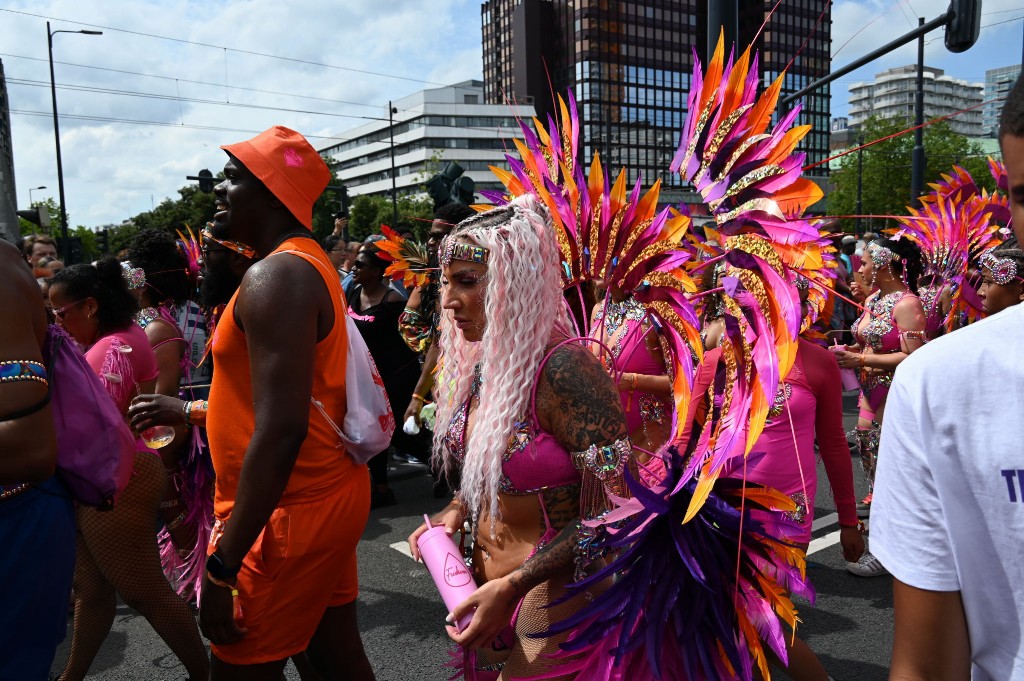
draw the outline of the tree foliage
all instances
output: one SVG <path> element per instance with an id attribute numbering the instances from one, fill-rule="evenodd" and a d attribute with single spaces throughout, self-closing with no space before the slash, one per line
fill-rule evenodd
<path id="1" fill-rule="evenodd" d="M 910 201 L 914 134 L 906 133 L 862 150 L 862 215 L 905 215 Z M 924 128 L 924 145 L 926 160 L 923 188 L 928 192 L 928 184 L 939 181 L 942 174 L 948 174 L 954 165 L 961 165 L 969 171 L 977 183 L 991 191 L 994 186 L 981 145 L 966 136 L 953 132 L 948 122 L 942 121 Z M 833 215 L 856 215 L 857 209 L 858 151 L 842 157 L 840 169 L 831 171 L 833 188 L 828 197 L 828 214 Z M 860 128 L 866 142 L 884 138 L 904 130 L 910 124 L 904 119 L 886 119 L 871 117 Z M 876 231 L 897 225 L 893 219 L 863 218 L 861 224 L 862 230 Z M 844 218 L 840 221 L 843 231 L 855 231 L 855 219 Z"/>
<path id="2" fill-rule="evenodd" d="M 390 197 L 362 195 L 354 198 L 350 209 L 349 232 L 351 239 L 361 241 L 373 234 L 380 233 L 380 226 L 384 224 L 400 232 L 407 229 L 413 232 L 418 240 L 425 240 L 433 214 L 433 201 L 427 197 L 417 198 L 406 196 L 399 197 L 397 203 L 399 220 L 394 224 L 394 212 Z"/>

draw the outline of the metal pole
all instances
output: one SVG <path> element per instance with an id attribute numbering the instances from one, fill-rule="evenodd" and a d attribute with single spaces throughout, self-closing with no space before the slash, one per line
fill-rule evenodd
<path id="1" fill-rule="evenodd" d="M 70 244 L 68 240 L 68 229 L 63 176 L 57 102 L 56 98 L 54 68 L 52 49 L 53 43 L 53 34 L 50 29 L 50 22 L 47 23 L 49 66 L 51 86 L 52 108 L 55 140 L 59 201 L 61 229 L 61 251 L 62 259 L 67 263 L 70 253 Z"/>
<path id="2" fill-rule="evenodd" d="M 862 234 L 862 220 L 861 215 L 863 214 L 862 203 L 862 191 L 863 187 L 862 183 L 863 175 L 863 148 L 858 148 L 858 155 L 857 195 L 856 204 L 855 231 L 858 237 Z M 864 142 L 863 133 L 859 138 L 858 146 L 863 147 Z"/>
<path id="3" fill-rule="evenodd" d="M 885 55 L 934 29 L 946 25 L 950 18 L 950 13 L 948 12 L 908 33 L 884 46 L 837 70 L 831 71 L 828 76 L 815 80 L 797 92 L 780 99 L 779 106 L 788 110 L 791 104 L 804 95 L 853 71 Z M 712 1 L 709 5 L 716 4 Z"/>
<path id="4" fill-rule="evenodd" d="M 397 111 L 393 106 L 389 99 L 389 118 L 390 148 L 392 188 L 393 222 L 391 227 L 397 231 L 398 227 L 398 215 L 397 198 L 396 179 L 397 175 L 395 163 L 394 129 L 393 116 Z"/>
<path id="5" fill-rule="evenodd" d="M 923 143 L 924 101 L 924 37 L 922 33 L 918 40 L 918 51 L 917 74 L 915 101 L 915 140 L 912 161 L 911 198 L 911 206 L 920 207 L 919 198 L 923 192 L 923 179 L 926 161 Z M 919 18 L 919 26 L 924 26 L 925 18 Z"/>
<path id="6" fill-rule="evenodd" d="M 724 35 L 724 44 L 727 54 L 730 47 L 736 44 L 738 40 L 738 0 L 709 0 L 707 12 L 708 19 L 706 63 L 710 62 L 717 44 L 720 33 Z"/>

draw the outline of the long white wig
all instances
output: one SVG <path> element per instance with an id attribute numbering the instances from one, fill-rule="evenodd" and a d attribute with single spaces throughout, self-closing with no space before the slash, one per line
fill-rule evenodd
<path id="1" fill-rule="evenodd" d="M 529 193 L 505 205 L 469 218 L 458 224 L 446 239 L 476 244 L 489 250 L 484 299 L 486 325 L 480 343 L 467 342 L 449 310 L 443 310 L 440 319 L 440 367 L 435 385 L 436 423 L 434 438 L 434 463 L 442 465 L 449 478 L 457 463 L 443 442 L 450 423 L 470 395 L 475 365 L 480 364 L 482 383 L 474 424 L 461 469 L 460 495 L 475 521 L 485 504 L 494 518 L 498 516 L 498 494 L 503 475 L 502 461 L 517 422 L 532 418 L 531 395 L 549 340 L 572 337 L 570 323 L 562 295 L 561 259 L 548 210 Z"/>

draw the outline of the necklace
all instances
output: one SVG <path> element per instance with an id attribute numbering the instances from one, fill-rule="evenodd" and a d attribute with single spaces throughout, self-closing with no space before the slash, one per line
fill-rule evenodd
<path id="1" fill-rule="evenodd" d="M 620 356 L 624 347 L 625 338 L 628 332 L 616 335 L 620 328 L 628 321 L 639 322 L 643 320 L 646 315 L 646 310 L 634 297 L 628 297 L 621 302 L 617 302 L 609 300 L 597 314 L 596 319 L 599 323 L 603 322 L 606 330 L 605 339 L 616 338 L 612 352 L 615 359 Z"/>

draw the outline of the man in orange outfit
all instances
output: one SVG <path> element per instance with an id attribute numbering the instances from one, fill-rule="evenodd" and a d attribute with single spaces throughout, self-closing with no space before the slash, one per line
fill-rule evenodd
<path id="1" fill-rule="evenodd" d="M 305 649 L 324 678 L 374 679 L 358 633 L 355 608 L 358 591 L 356 549 L 370 510 L 367 466 L 357 464 L 338 446 L 338 435 L 310 401 L 315 397 L 337 424 L 344 420 L 346 348 L 345 304 L 336 272 L 312 235 L 312 205 L 328 183 L 330 171 L 302 135 L 277 126 L 247 141 L 223 147 L 229 155 L 224 180 L 215 189 L 218 210 L 213 235 L 251 245 L 260 260 L 247 271 L 214 332 L 213 355 L 217 368 L 211 389 L 207 426 L 216 475 L 215 524 L 201 599 L 200 622 L 212 645 L 211 677 L 214 681 L 280 679 L 287 658 Z"/>

